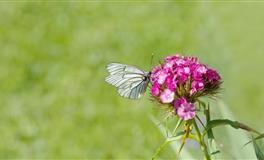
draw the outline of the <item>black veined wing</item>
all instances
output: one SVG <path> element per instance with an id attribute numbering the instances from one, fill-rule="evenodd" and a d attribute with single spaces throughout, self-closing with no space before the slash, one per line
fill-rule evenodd
<path id="1" fill-rule="evenodd" d="M 107 65 L 107 69 L 110 75 L 105 79 L 108 83 L 118 88 L 118 93 L 123 97 L 131 99 L 139 99 L 145 92 L 149 82 L 149 78 L 150 74 L 139 69 L 133 66 L 117 63 L 111 63 Z"/>

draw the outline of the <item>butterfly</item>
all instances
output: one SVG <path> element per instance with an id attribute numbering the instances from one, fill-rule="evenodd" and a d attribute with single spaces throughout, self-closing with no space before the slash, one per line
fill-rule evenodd
<path id="1" fill-rule="evenodd" d="M 119 63 L 110 63 L 106 67 L 110 75 L 106 77 L 105 81 L 110 84 L 116 87 L 120 96 L 131 99 L 139 99 L 145 92 L 147 88 L 150 81 L 150 78 L 151 72 L 146 72 L 133 66 L 128 65 Z"/>

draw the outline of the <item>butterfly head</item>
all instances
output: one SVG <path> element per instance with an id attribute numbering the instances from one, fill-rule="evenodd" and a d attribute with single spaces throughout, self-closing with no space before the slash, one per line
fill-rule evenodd
<path id="1" fill-rule="evenodd" d="M 150 80 L 151 72 L 150 70 L 148 73 L 147 71 L 144 75 L 144 79 L 142 80 L 146 81 L 149 81 Z"/>

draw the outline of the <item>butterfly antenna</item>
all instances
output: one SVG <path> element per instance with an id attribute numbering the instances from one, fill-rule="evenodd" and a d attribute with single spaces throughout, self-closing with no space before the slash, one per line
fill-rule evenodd
<path id="1" fill-rule="evenodd" d="M 159 64 L 162 65 L 162 61 L 160 60 L 159 59 Z"/>
<path id="2" fill-rule="evenodd" d="M 154 57 L 154 53 L 152 53 L 151 58 L 150 66 L 151 65 L 152 66 L 153 61 Z"/>

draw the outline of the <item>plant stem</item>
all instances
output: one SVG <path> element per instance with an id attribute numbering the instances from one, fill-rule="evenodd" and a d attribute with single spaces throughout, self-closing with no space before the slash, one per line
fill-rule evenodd
<path id="1" fill-rule="evenodd" d="M 172 136 L 175 136 L 177 130 L 180 126 L 183 121 L 182 119 L 178 119 L 178 121 L 172 133 Z"/>
<path id="2" fill-rule="evenodd" d="M 181 125 L 183 120 L 179 119 L 175 127 L 175 132 L 172 136 L 171 134 L 173 133 L 167 132 L 173 137 L 169 137 L 167 136 L 165 140 L 156 150 L 152 157 L 152 159 L 155 159 L 166 146 L 170 143 L 174 141 L 176 141 L 180 139 L 181 139 L 181 138 L 184 133 L 185 132 L 180 132 L 176 134 L 177 128 L 179 128 Z M 163 134 L 165 137 L 164 132 L 164 127 L 163 125 L 161 126 L 158 125 L 160 130 Z M 150 115 L 151 120 L 156 124 L 157 124 L 157 119 L 156 121 L 155 117 Z M 196 139 L 197 139 L 196 136 L 192 135 L 191 134 L 191 138 Z"/>
<path id="3" fill-rule="evenodd" d="M 152 157 L 152 160 L 155 159 L 164 148 L 165 147 L 167 147 L 165 146 L 172 142 L 180 139 L 181 137 L 181 135 L 179 135 L 179 136 L 171 138 L 167 138 L 159 147 L 155 152 Z"/>
<path id="4" fill-rule="evenodd" d="M 203 150 L 206 160 L 211 160 L 210 156 L 208 152 L 206 144 L 204 142 L 201 134 L 197 124 L 195 120 L 193 120 L 194 127 L 196 131 L 199 141 L 200 145 L 201 145 L 201 149 Z"/>
<path id="5" fill-rule="evenodd" d="M 152 157 L 152 160 L 154 160 L 157 156 L 163 149 L 170 141 L 168 141 L 167 139 L 163 142 L 164 143 L 160 145 L 160 146 L 156 151 Z"/>
<path id="6" fill-rule="evenodd" d="M 186 140 L 189 136 L 190 130 L 190 126 L 191 124 L 187 122 L 185 124 L 185 133 L 182 138 L 182 142 L 178 152 L 176 160 L 177 158 L 178 160 L 178 156 L 180 155 L 180 153 L 184 146 L 186 142 Z"/>

